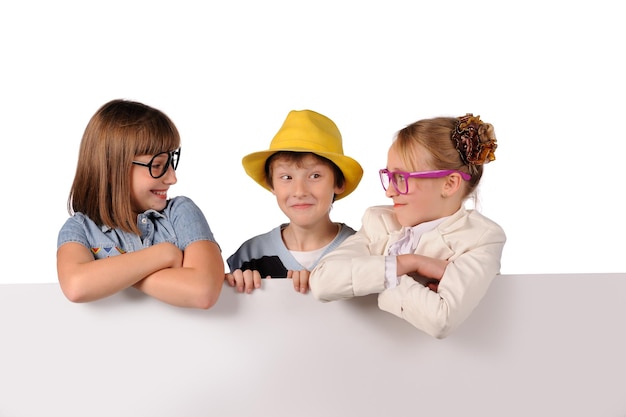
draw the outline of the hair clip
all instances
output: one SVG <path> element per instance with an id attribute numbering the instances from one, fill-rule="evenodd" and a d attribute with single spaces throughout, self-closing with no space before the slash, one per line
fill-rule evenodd
<path id="1" fill-rule="evenodd" d="M 475 116 L 468 112 L 465 116 L 459 117 L 452 134 L 452 138 L 463 162 L 467 165 L 482 165 L 495 160 L 495 150 L 497 146 L 495 137 L 486 137 L 487 130 L 490 125 L 485 123 L 480 120 L 480 116 Z"/>

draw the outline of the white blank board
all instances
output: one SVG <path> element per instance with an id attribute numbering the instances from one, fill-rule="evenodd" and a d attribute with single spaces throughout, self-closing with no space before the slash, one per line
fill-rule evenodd
<path id="1" fill-rule="evenodd" d="M 248 296 L 225 286 L 218 304 L 210 310 L 193 310 L 169 306 L 132 289 L 90 304 L 72 304 L 64 298 L 57 284 L 0 284 L 0 417 L 62 416 L 66 417 L 185 416 L 430 416 L 626 416 L 626 274 L 582 274 L 578 275 L 504 275 L 497 278 L 482 303 L 462 326 L 446 339 L 435 340 L 405 322 L 376 308 L 376 296 L 326 303 L 293 291 L 289 280 L 264 281 L 264 288 Z"/>

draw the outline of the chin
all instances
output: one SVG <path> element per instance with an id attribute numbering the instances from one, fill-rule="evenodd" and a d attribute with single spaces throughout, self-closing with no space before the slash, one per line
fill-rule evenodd
<path id="1" fill-rule="evenodd" d="M 146 210 L 153 209 L 151 210 L 160 211 L 158 212 L 162 211 L 166 207 L 167 203 L 165 200 L 164 202 L 160 202 L 157 204 L 152 204 L 150 208 L 149 206 Z"/>
<path id="2" fill-rule="evenodd" d="M 406 227 L 411 227 L 417 224 L 414 221 L 400 217 L 397 216 L 397 219 L 401 226 Z"/>
<path id="3" fill-rule="evenodd" d="M 421 217 L 406 216 L 398 215 L 396 214 L 397 219 L 400 224 L 405 227 L 412 227 L 425 222 L 429 221 L 429 219 Z"/>

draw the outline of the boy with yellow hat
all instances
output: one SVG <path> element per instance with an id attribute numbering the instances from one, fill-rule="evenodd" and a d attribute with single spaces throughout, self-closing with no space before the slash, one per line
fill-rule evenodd
<path id="1" fill-rule="evenodd" d="M 334 122 L 322 114 L 309 110 L 294 111 L 289 112 L 282 126 L 272 140 L 269 149 L 247 155 L 241 160 L 246 173 L 260 185 L 273 193 L 281 210 L 289 218 L 289 222 L 281 225 L 264 234 L 255 236 L 244 242 L 236 252 L 226 260 L 231 272 L 225 275 L 228 283 L 239 291 L 248 293 L 261 286 L 261 278 L 292 278 L 295 291 L 307 293 L 309 271 L 313 269 L 321 257 L 334 249 L 356 231 L 343 223 L 331 222 L 330 213 L 333 202 L 345 197 L 355 190 L 362 177 L 363 171 L 361 165 L 354 159 L 344 155 L 341 135 Z"/>

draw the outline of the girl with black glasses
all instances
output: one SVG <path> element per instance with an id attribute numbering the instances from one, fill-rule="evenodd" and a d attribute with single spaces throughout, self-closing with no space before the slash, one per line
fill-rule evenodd
<path id="1" fill-rule="evenodd" d="M 70 215 L 58 234 L 57 267 L 60 286 L 67 298 L 74 302 L 86 302 L 103 298 L 131 287 L 172 305 L 207 309 L 214 305 L 221 291 L 224 278 L 224 264 L 220 249 L 202 212 L 192 200 L 183 196 L 168 199 L 168 189 L 177 182 L 176 170 L 181 152 L 179 133 L 172 121 L 162 112 L 138 102 L 122 100 L 114 100 L 102 106 L 91 119 L 85 130 L 80 147 L 77 167 L 68 202 L 68 210 Z"/>

